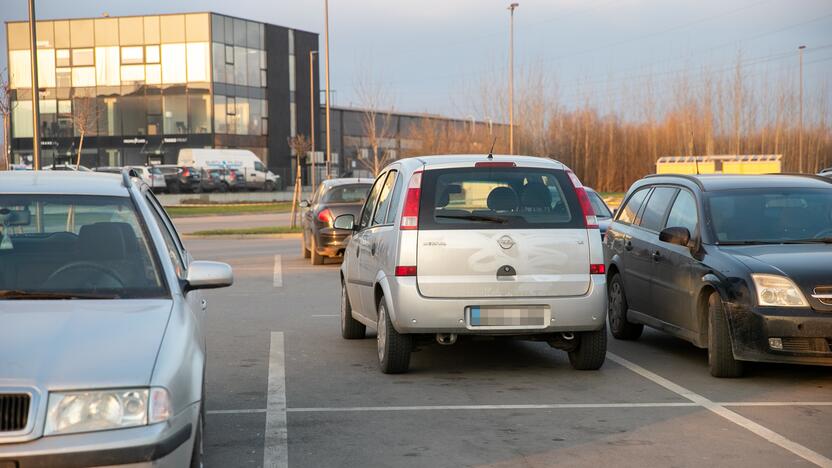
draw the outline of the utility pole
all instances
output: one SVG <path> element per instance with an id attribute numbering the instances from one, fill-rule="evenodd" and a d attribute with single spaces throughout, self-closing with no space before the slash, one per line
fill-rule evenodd
<path id="1" fill-rule="evenodd" d="M 798 48 L 799 52 L 799 126 L 798 147 L 799 171 L 801 174 L 804 170 L 804 166 L 803 162 L 804 158 L 803 153 L 804 125 L 803 97 L 804 91 L 803 68 L 803 53 L 806 46 L 801 44 Z"/>
<path id="2" fill-rule="evenodd" d="M 33 170 L 37 171 L 41 168 L 40 147 L 40 123 L 39 100 L 38 70 L 37 65 L 36 17 L 34 0 L 28 0 L 29 17 L 30 50 L 31 70 L 32 102 L 33 110 L 32 114 L 33 122 Z"/>
<path id="3" fill-rule="evenodd" d="M 508 8 L 510 12 L 510 58 L 509 81 L 509 117 L 510 123 L 509 134 L 509 152 L 512 156 L 514 153 L 514 107 L 513 103 L 514 99 L 514 20 L 514 11 L 519 5 L 519 3 L 511 3 Z"/>
<path id="4" fill-rule="evenodd" d="M 309 54 L 310 70 L 310 132 L 311 154 L 311 175 L 310 180 L 313 193 L 316 188 L 316 153 L 315 142 L 316 138 L 315 133 L 315 111 L 314 74 L 314 64 L 313 57 L 319 52 L 310 50 Z"/>
<path id="5" fill-rule="evenodd" d="M 327 179 L 331 179 L 331 148 L 330 125 L 330 65 L 329 42 L 328 0 L 324 0 L 325 6 L 325 83 L 326 93 L 325 97 L 326 141 L 326 175 Z"/>

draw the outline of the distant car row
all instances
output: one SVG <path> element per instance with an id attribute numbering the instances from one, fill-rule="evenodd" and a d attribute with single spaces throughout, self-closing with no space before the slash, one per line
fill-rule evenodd
<path id="1" fill-rule="evenodd" d="M 408 370 L 410 351 L 429 339 L 447 345 L 466 335 L 490 335 L 542 341 L 567 352 L 576 369 L 596 369 L 603 363 L 606 346 L 605 309 L 613 337 L 624 340 L 638 339 L 645 324 L 707 349 L 711 374 L 720 378 L 741 376 L 745 360 L 832 366 L 832 179 L 807 175 L 729 176 L 648 176 L 633 185 L 614 214 L 595 191 L 584 187 L 567 167 L 544 158 L 449 156 L 412 158 L 393 163 L 374 181 L 345 179 L 324 181 L 304 208 L 302 253 L 316 265 L 326 257 L 342 256 L 341 328 L 344 339 L 363 338 L 367 326 L 376 328 L 379 364 L 387 374 Z"/>

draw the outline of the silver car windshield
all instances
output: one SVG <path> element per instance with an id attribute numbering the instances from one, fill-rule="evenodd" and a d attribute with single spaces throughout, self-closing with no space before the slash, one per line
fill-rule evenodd
<path id="1" fill-rule="evenodd" d="M 53 299 L 92 298 L 109 299 L 169 297 L 155 254 L 151 251 L 146 232 L 131 200 L 125 197 L 83 196 L 63 195 L 0 195 L 0 300 L 21 299 Z"/>

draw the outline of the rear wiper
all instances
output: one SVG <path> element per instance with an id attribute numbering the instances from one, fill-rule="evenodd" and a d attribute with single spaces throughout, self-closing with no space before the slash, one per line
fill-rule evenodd
<path id="1" fill-rule="evenodd" d="M 458 219 L 474 221 L 479 221 L 496 223 L 503 224 L 508 222 L 508 220 L 504 218 L 500 217 L 484 215 L 476 215 L 472 214 L 466 215 L 452 215 L 436 214 L 435 217 L 440 218 L 454 219 Z"/>
<path id="2" fill-rule="evenodd" d="M 118 299 L 119 295 L 113 295 L 73 292 L 44 292 L 34 291 L 12 290 L 0 290 L 0 299 L 10 299 L 8 300 L 19 299 L 48 300 L 79 299 Z"/>

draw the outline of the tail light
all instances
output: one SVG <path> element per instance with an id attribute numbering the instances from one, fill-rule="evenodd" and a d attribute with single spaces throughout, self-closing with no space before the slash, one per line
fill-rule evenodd
<path id="1" fill-rule="evenodd" d="M 184 177 L 186 177 L 190 176 L 190 172 L 189 168 L 183 168 L 181 171 L 181 175 Z"/>
<path id="2" fill-rule="evenodd" d="M 320 221 L 328 225 L 331 224 L 334 219 L 334 215 L 330 209 L 326 208 L 318 213 L 317 218 Z"/>
<path id="3" fill-rule="evenodd" d="M 395 271 L 395 276 L 417 276 L 417 266 L 396 266 Z"/>
<path id="4" fill-rule="evenodd" d="M 573 186 L 585 219 L 585 225 L 587 229 L 598 229 L 599 225 L 590 201 L 585 189 L 580 181 L 577 177 L 570 169 L 566 171 Z"/>
<path id="5" fill-rule="evenodd" d="M 411 176 L 407 190 L 402 215 L 400 226 L 400 230 L 414 230 L 418 229 L 418 223 L 421 189 L 422 171 L 416 171 Z"/>
<path id="6" fill-rule="evenodd" d="M 590 267 L 590 274 L 605 274 L 605 265 L 603 264 L 591 264 Z"/>

